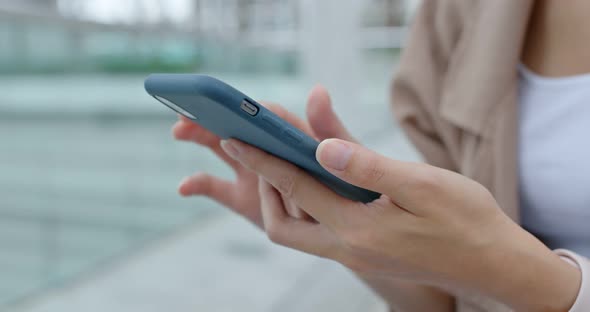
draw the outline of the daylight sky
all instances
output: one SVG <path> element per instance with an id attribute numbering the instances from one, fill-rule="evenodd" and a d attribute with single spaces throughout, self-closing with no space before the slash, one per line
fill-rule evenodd
<path id="1" fill-rule="evenodd" d="M 59 7 L 62 12 L 68 15 L 76 14 L 81 17 L 106 23 L 116 23 L 151 22 L 155 22 L 162 18 L 174 21 L 184 21 L 190 16 L 192 8 L 192 0 L 130 0 L 126 1 L 116 0 L 59 0 Z"/>

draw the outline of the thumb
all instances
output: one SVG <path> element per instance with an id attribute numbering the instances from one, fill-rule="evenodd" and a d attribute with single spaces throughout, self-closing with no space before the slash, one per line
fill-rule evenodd
<path id="1" fill-rule="evenodd" d="M 330 138 L 339 138 L 344 140 L 356 142 L 356 140 L 351 136 L 333 110 L 332 107 L 331 99 L 327 90 L 322 85 L 316 85 L 311 91 L 308 99 L 307 110 L 307 116 L 312 130 L 319 140 Z"/>
<path id="2" fill-rule="evenodd" d="M 327 170 L 336 176 L 352 184 L 387 195 L 393 198 L 399 198 L 401 194 L 397 194 L 399 187 L 413 179 L 416 164 L 396 160 L 388 158 L 352 142 L 336 139 L 328 139 L 321 142 L 316 152 L 316 157 L 319 163 Z"/>

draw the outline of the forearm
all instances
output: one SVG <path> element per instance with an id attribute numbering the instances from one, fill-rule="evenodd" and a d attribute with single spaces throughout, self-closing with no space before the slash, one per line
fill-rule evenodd
<path id="1" fill-rule="evenodd" d="M 575 300 L 580 287 L 581 275 L 579 269 L 567 263 L 546 247 L 534 237 L 520 228 L 505 231 L 508 238 L 500 241 L 499 246 L 491 249 L 482 263 L 481 272 L 471 284 L 485 293 L 500 300 L 518 311 L 568 311 Z"/>
<path id="2" fill-rule="evenodd" d="M 419 311 L 446 312 L 454 311 L 454 298 L 445 292 L 434 287 L 418 284 L 411 282 L 388 278 L 365 277 L 356 275 L 362 280 L 380 296 L 388 304 L 390 311 L 402 312 Z"/>

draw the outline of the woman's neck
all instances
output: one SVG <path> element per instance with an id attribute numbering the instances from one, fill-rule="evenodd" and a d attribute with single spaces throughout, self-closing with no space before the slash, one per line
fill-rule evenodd
<path id="1" fill-rule="evenodd" d="M 568 76 L 590 72 L 590 19 L 587 14 L 590 10 L 590 1 L 582 0 L 557 1 L 553 0 L 537 0 L 535 4 L 531 16 L 521 58 L 523 63 L 532 70 L 540 75 L 553 77 Z"/>

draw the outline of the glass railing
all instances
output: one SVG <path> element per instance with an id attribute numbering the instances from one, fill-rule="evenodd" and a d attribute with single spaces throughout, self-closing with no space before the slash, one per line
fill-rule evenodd
<path id="1" fill-rule="evenodd" d="M 238 48 L 225 41 L 184 31 L 155 31 L 151 28 L 127 26 L 119 28 L 94 22 L 32 17 L 0 11 L 0 308 L 14 305 L 46 289 L 70 282 L 90 271 L 106 266 L 145 245 L 189 225 L 199 226 L 219 217 L 221 209 L 218 204 L 204 198 L 182 199 L 176 193 L 177 182 L 183 177 L 199 169 L 230 178 L 232 174 L 226 166 L 202 148 L 173 141 L 169 130 L 176 117 L 143 92 L 143 79 L 149 72 L 207 72 L 222 78 L 257 99 L 268 99 L 282 104 L 299 115 L 303 115 L 307 91 L 314 83 L 313 79 L 301 74 L 300 51 L 249 47 Z M 387 105 L 388 82 L 399 52 L 398 48 L 366 50 L 362 53 L 364 76 L 369 77 L 359 89 L 363 110 L 340 106 L 339 112 L 348 115 L 353 132 L 362 138 L 364 133 L 374 133 L 390 120 Z"/>

